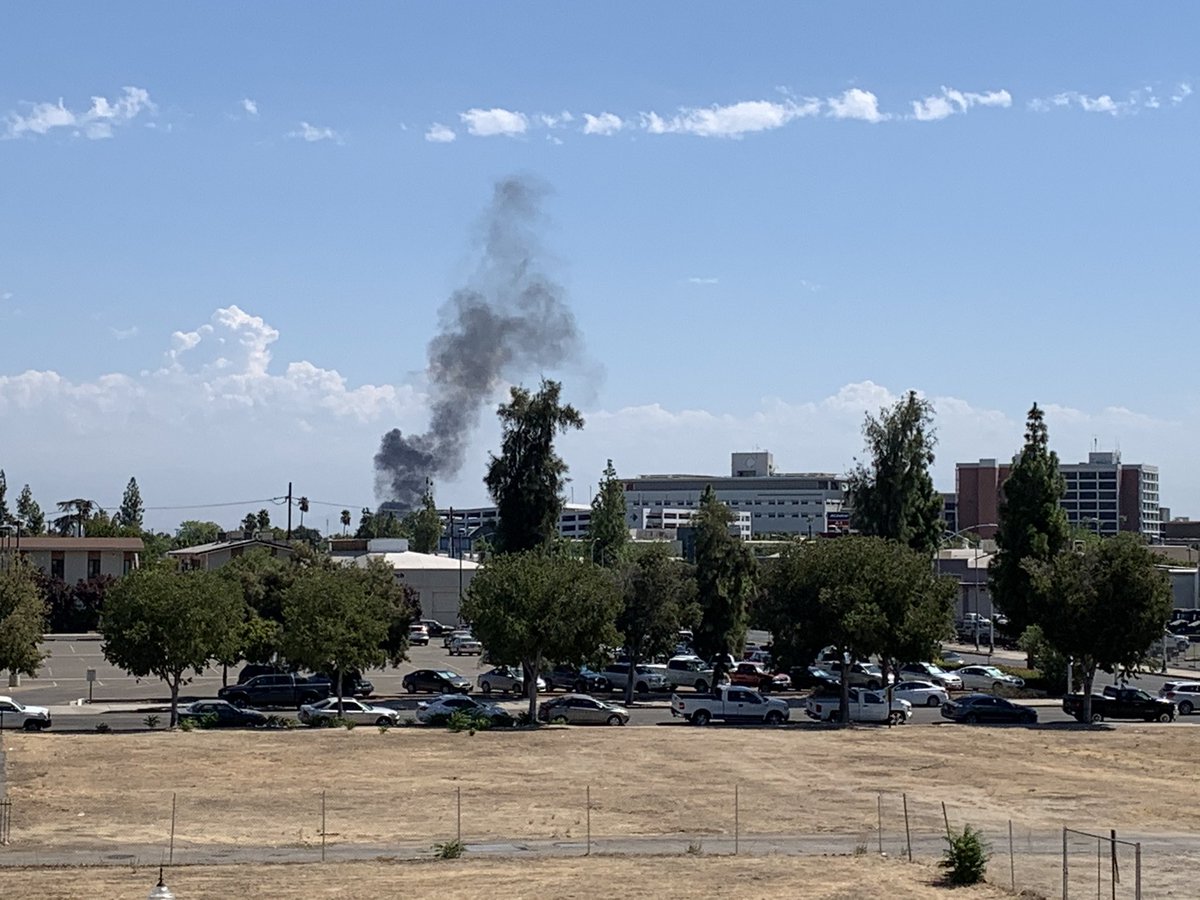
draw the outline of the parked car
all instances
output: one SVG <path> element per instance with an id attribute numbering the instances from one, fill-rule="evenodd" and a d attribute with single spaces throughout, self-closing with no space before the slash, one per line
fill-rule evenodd
<path id="1" fill-rule="evenodd" d="M 904 699 L 894 697 L 888 702 L 885 692 L 851 686 L 849 690 L 849 722 L 888 722 L 901 725 L 911 717 L 912 703 Z M 841 693 L 840 689 L 824 690 L 813 693 L 806 701 L 805 711 L 808 716 L 819 721 L 837 722 L 841 720 Z"/>
<path id="2" fill-rule="evenodd" d="M 950 665 L 960 666 L 966 662 L 960 654 L 955 651 L 947 649 L 942 649 L 938 654 L 940 662 Z"/>
<path id="3" fill-rule="evenodd" d="M 993 623 L 989 618 L 975 613 L 969 613 L 955 623 L 956 634 L 960 641 L 967 642 L 974 642 L 977 638 L 981 641 L 986 640 L 993 629 Z"/>
<path id="4" fill-rule="evenodd" d="M 495 726 L 512 726 L 515 722 L 514 716 L 495 704 L 480 701 L 461 694 L 447 694 L 426 702 L 418 703 L 416 717 L 421 723 L 434 725 L 443 724 L 457 711 L 473 711 L 487 716 Z"/>
<path id="5" fill-rule="evenodd" d="M 1159 692 L 1159 696 L 1174 703 L 1180 715 L 1191 715 L 1200 705 L 1200 682 L 1190 681 L 1169 681 L 1164 683 Z"/>
<path id="6" fill-rule="evenodd" d="M 750 687 L 765 693 L 772 691 L 782 691 L 791 689 L 791 677 L 784 673 L 773 673 L 759 663 L 748 661 L 741 661 L 729 673 L 730 683 L 736 685 Z"/>
<path id="7" fill-rule="evenodd" d="M 1102 693 L 1091 695 L 1091 721 L 1096 722 L 1106 719 L 1142 719 L 1146 721 L 1168 722 L 1175 720 L 1176 706 L 1171 700 L 1153 696 L 1140 689 L 1109 685 L 1104 687 Z M 1067 694 L 1062 699 L 1062 710 L 1080 721 L 1084 721 L 1084 694 Z"/>
<path id="8" fill-rule="evenodd" d="M 428 646 L 430 639 L 430 633 L 426 626 L 422 625 L 414 625 L 409 629 L 408 640 L 410 645 L 417 646 Z"/>
<path id="9" fill-rule="evenodd" d="M 719 685 L 711 695 L 672 695 L 670 701 L 672 717 L 681 717 L 693 724 L 703 726 L 714 720 L 735 723 L 753 723 L 771 725 L 779 725 L 788 720 L 790 712 L 787 702 L 777 698 L 765 698 L 753 689 L 730 685 Z"/>
<path id="10" fill-rule="evenodd" d="M 448 649 L 453 641 L 458 638 L 473 638 L 472 633 L 468 630 L 459 628 L 445 633 L 442 636 L 444 648 Z"/>
<path id="11" fill-rule="evenodd" d="M 840 681 L 837 675 L 825 668 L 813 665 L 805 667 L 793 667 L 789 673 L 794 687 L 803 689 L 840 688 Z"/>
<path id="12" fill-rule="evenodd" d="M 624 707 L 592 697 L 586 694 L 568 693 L 543 702 L 539 707 L 538 716 L 539 721 L 561 724 L 593 724 L 624 725 L 629 721 L 630 713 Z"/>
<path id="13" fill-rule="evenodd" d="M 206 722 L 214 727 L 260 727 L 266 725 L 269 717 L 259 710 L 237 707 L 225 700 L 217 699 L 213 700 L 199 700 L 178 708 L 178 721 L 190 721 L 194 723 Z"/>
<path id="14" fill-rule="evenodd" d="M 52 717 L 48 708 L 39 706 L 25 705 L 7 696 L 0 696 L 0 728 L 22 728 L 27 731 L 42 730 L 50 729 L 52 722 Z"/>
<path id="15" fill-rule="evenodd" d="M 516 667 L 499 666 L 481 674 L 477 677 L 476 682 L 482 693 L 486 695 L 496 691 L 521 695 L 525 694 L 524 678 L 522 670 Z M 537 688 L 539 692 L 546 690 L 546 682 L 540 675 L 537 679 Z"/>
<path id="16" fill-rule="evenodd" d="M 344 697 L 370 697 L 374 692 L 374 684 L 363 677 L 360 672 L 353 670 L 342 674 L 342 693 Z M 309 680 L 314 683 L 324 683 L 328 685 L 330 696 L 336 696 L 337 692 L 334 677 L 327 673 L 319 673 L 312 676 Z"/>
<path id="17" fill-rule="evenodd" d="M 914 706 L 939 707 L 950 698 L 946 688 L 928 681 L 913 681 L 904 681 L 894 686 L 892 692 L 894 697 L 908 701 Z"/>
<path id="18" fill-rule="evenodd" d="M 339 713 L 337 698 L 331 697 L 316 703 L 302 706 L 299 711 L 299 721 L 312 725 L 320 720 L 340 718 L 360 724 L 373 724 L 381 726 L 398 725 L 400 720 L 400 714 L 397 710 L 373 705 L 351 698 L 343 698 L 341 714 Z"/>
<path id="19" fill-rule="evenodd" d="M 430 618 L 422 618 L 419 624 L 423 625 L 427 629 L 427 633 L 432 637 L 439 637 L 449 632 L 456 630 L 456 628 L 442 623 L 438 620 Z"/>
<path id="20" fill-rule="evenodd" d="M 873 663 L 865 662 L 855 662 L 850 667 L 847 680 L 850 685 L 854 686 L 865 687 L 871 690 L 881 689 L 884 685 L 884 679 L 881 667 Z M 823 666 L 839 678 L 844 664 L 838 659 L 825 662 Z M 894 674 L 889 671 L 886 682 L 890 684 L 894 682 L 895 678 Z"/>
<path id="21" fill-rule="evenodd" d="M 609 691 L 611 686 L 607 678 L 603 675 L 585 666 L 556 665 L 551 669 L 544 673 L 548 692 L 558 689 L 570 691 L 580 694 Z"/>
<path id="22" fill-rule="evenodd" d="M 660 692 L 668 689 L 668 683 L 665 677 L 661 674 L 652 670 L 645 665 L 637 665 L 633 680 L 635 693 L 644 694 L 650 692 Z M 628 663 L 612 663 L 607 666 L 603 673 L 613 691 L 623 691 L 630 679 L 630 667 Z"/>
<path id="23" fill-rule="evenodd" d="M 1022 678 L 1005 673 L 995 666 L 985 665 L 970 665 L 959 668 L 957 672 L 965 689 L 972 691 L 981 691 L 998 690 L 1002 688 L 1017 688 L 1025 686 Z"/>
<path id="24" fill-rule="evenodd" d="M 277 674 L 288 674 L 288 670 L 281 666 L 274 664 L 267 664 L 249 663 L 240 669 L 237 679 L 237 684 L 243 684 L 251 679 L 260 675 Z"/>
<path id="25" fill-rule="evenodd" d="M 448 650 L 448 655 L 482 655 L 483 649 L 481 642 L 470 636 L 460 636 L 453 639 L 450 644 Z"/>
<path id="26" fill-rule="evenodd" d="M 941 717 L 968 724 L 984 723 L 989 724 L 1032 724 L 1037 722 L 1037 712 L 1033 708 L 1013 703 L 1007 699 L 986 694 L 975 693 L 963 696 L 942 704 Z"/>
<path id="27" fill-rule="evenodd" d="M 409 693 L 415 693 L 419 691 L 438 693 L 469 693 L 471 689 L 471 682 L 460 674 L 447 669 L 419 669 L 404 676 L 402 680 L 402 688 Z"/>
<path id="28" fill-rule="evenodd" d="M 243 684 L 229 685 L 218 690 L 218 698 L 226 700 L 236 706 L 248 706 L 253 708 L 270 707 L 298 707 L 327 697 L 331 692 L 331 684 L 327 681 L 312 680 L 301 675 L 289 674 L 271 674 L 256 676 Z"/>
<path id="29" fill-rule="evenodd" d="M 671 688 L 691 687 L 698 692 L 703 693 L 707 692 L 713 683 L 713 669 L 704 663 L 702 659 L 693 655 L 681 655 L 670 658 L 666 665 L 665 677 Z"/>
<path id="30" fill-rule="evenodd" d="M 914 678 L 918 680 L 930 681 L 949 690 L 961 690 L 965 687 L 962 678 L 957 674 L 947 671 L 937 664 L 930 662 L 904 663 L 900 668 L 900 674 L 902 678 Z"/>

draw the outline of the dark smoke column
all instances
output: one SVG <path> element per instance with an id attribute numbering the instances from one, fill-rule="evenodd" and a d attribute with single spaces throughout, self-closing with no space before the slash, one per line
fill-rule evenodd
<path id="1" fill-rule="evenodd" d="M 398 428 L 385 433 L 375 459 L 377 498 L 411 510 L 417 506 L 428 482 L 438 476 L 453 477 L 463 465 L 466 443 L 479 420 L 480 410 L 503 380 L 517 380 L 526 373 L 555 367 L 577 354 L 580 342 L 574 317 L 563 301 L 563 288 L 540 270 L 536 234 L 541 218 L 541 203 L 547 192 L 545 186 L 515 176 L 498 182 L 485 215 L 480 263 L 469 284 L 453 293 L 440 312 L 440 332 L 428 343 L 428 377 L 431 402 L 430 428 L 425 434 L 404 436 Z"/>

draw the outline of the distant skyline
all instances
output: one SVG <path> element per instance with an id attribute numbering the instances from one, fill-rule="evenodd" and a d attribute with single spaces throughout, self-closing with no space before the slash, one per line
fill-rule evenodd
<path id="1" fill-rule="evenodd" d="M 470 278 L 481 215 L 497 179 L 520 173 L 551 186 L 541 241 L 584 338 L 579 356 L 554 370 L 513 373 L 524 384 L 554 376 L 588 423 L 561 441 L 577 503 L 586 501 L 609 457 L 623 475 L 668 471 L 725 474 L 732 451 L 770 448 L 780 470 L 846 472 L 862 449 L 861 418 L 914 388 L 937 407 L 937 488 L 953 490 L 953 463 L 1014 454 L 1032 401 L 1045 407 L 1053 448 L 1070 463 L 1097 447 L 1161 469 L 1162 501 L 1174 514 L 1200 516 L 1200 481 L 1188 451 L 1200 438 L 1197 391 L 1176 361 L 1191 359 L 1197 271 L 1200 105 L 1194 47 L 1200 11 L 1073 3 L 967 12 L 950 4 L 744 7 L 463 3 L 452 8 L 209 4 L 202 8 L 65 3 L 0 9 L 0 465 L 8 476 L 10 506 L 26 481 L 43 507 L 80 495 L 114 508 L 129 477 L 136 476 L 155 528 L 198 517 L 231 526 L 288 486 L 318 502 L 305 521 L 337 531 L 339 509 L 376 505 L 372 457 L 385 430 L 423 431 L 429 421 L 425 353 L 444 301 Z M 439 506 L 487 503 L 481 476 L 499 435 L 491 412 L 507 393 L 500 385 L 467 447 L 463 473 L 436 487 Z"/>

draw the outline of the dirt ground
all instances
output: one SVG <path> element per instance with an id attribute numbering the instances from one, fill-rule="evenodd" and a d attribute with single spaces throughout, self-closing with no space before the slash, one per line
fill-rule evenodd
<path id="1" fill-rule="evenodd" d="M 941 873 L 931 866 L 870 858 L 702 857 L 594 857 L 586 859 L 544 859 L 535 861 L 477 860 L 395 863 L 372 862 L 301 865 L 186 867 L 167 871 L 165 881 L 180 900 L 226 900 L 231 897 L 291 900 L 334 898 L 436 897 L 451 900 L 498 897 L 579 900 L 606 898 L 760 898 L 803 897 L 807 900 L 857 900 L 862 897 L 886 897 L 890 900 L 994 900 L 1013 896 L 987 884 L 951 891 L 936 885 Z M 153 869 L 91 869 L 17 869 L 3 872 L 5 897 L 67 900 L 85 896 L 99 900 L 143 900 L 158 877 Z"/>

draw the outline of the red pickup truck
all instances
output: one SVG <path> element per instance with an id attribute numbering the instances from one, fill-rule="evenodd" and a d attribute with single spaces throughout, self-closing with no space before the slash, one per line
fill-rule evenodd
<path id="1" fill-rule="evenodd" d="M 791 689 L 791 679 L 789 675 L 782 673 L 773 673 L 758 663 L 750 661 L 743 661 L 736 664 L 729 672 L 730 683 L 734 685 L 749 687 L 764 693 L 787 690 Z"/>

